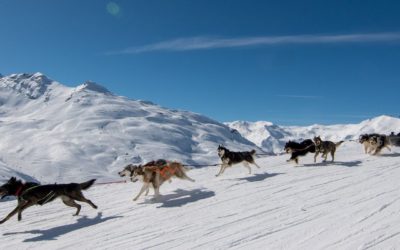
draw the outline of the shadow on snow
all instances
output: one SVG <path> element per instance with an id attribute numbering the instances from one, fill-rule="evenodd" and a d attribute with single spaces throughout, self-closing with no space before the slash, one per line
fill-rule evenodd
<path id="1" fill-rule="evenodd" d="M 400 153 L 388 153 L 379 155 L 377 156 L 388 157 L 399 157 L 400 155 Z"/>
<path id="2" fill-rule="evenodd" d="M 73 224 L 64 225 L 56 227 L 43 230 L 33 230 L 20 232 L 16 232 L 4 233 L 3 236 L 22 234 L 39 234 L 39 235 L 29 239 L 25 239 L 24 242 L 32 242 L 48 240 L 56 240 L 58 237 L 71 232 L 77 230 L 98 224 L 110 220 L 122 217 L 123 216 L 112 216 L 103 218 L 102 213 L 98 213 L 98 215 L 94 218 L 88 218 L 86 215 L 80 218 Z"/>
<path id="3" fill-rule="evenodd" d="M 252 176 L 240 178 L 234 179 L 242 181 L 244 180 L 250 182 L 254 182 L 263 181 L 268 178 L 270 178 L 281 174 L 283 173 L 264 173 L 260 174 L 256 174 Z"/>
<path id="4" fill-rule="evenodd" d="M 298 166 L 301 167 L 312 167 L 325 166 L 334 165 L 339 166 L 352 167 L 356 167 L 358 166 L 363 162 L 361 161 L 356 160 L 356 161 L 343 162 L 337 161 L 333 162 L 329 161 L 317 163 L 309 164 L 303 164 L 303 166 Z"/>
<path id="5" fill-rule="evenodd" d="M 140 204 L 158 203 L 162 203 L 161 204 L 158 208 L 165 207 L 180 207 L 190 203 L 196 202 L 200 200 L 206 199 L 215 196 L 215 192 L 201 189 L 186 190 L 180 189 L 176 189 L 173 194 L 161 195 L 156 199 L 154 198 L 146 201 Z"/>

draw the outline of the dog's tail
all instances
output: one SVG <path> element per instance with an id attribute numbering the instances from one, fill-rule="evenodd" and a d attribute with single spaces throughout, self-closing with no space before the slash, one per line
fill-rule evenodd
<path id="1" fill-rule="evenodd" d="M 335 146 L 336 148 L 340 146 L 344 141 L 340 141 L 340 142 L 335 143 Z"/>
<path id="2" fill-rule="evenodd" d="M 255 151 L 254 149 L 250 151 L 250 154 L 253 155 L 256 153 L 256 149 Z"/>
<path id="3" fill-rule="evenodd" d="M 90 188 L 94 183 L 96 180 L 97 179 L 93 179 L 86 182 L 82 183 L 79 184 L 79 185 L 81 189 L 81 190 L 85 190 Z"/>

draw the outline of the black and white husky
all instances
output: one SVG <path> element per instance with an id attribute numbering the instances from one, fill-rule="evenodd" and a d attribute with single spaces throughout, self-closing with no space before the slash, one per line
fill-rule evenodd
<path id="1" fill-rule="evenodd" d="M 304 156 L 308 153 L 315 153 L 315 146 L 314 142 L 310 139 L 306 139 L 300 143 L 298 143 L 294 141 L 290 141 L 290 140 L 285 144 L 284 151 L 287 153 L 291 153 L 291 158 L 286 162 L 294 161 L 297 165 L 299 161 L 299 156 Z"/>
<path id="2" fill-rule="evenodd" d="M 244 152 L 235 152 L 231 151 L 224 147 L 220 145 L 219 144 L 218 150 L 217 148 L 218 154 L 222 162 L 221 167 L 219 173 L 215 176 L 219 176 L 224 172 L 226 168 L 236 164 L 243 163 L 244 166 L 249 170 L 249 174 L 251 174 L 251 169 L 250 164 L 254 164 L 257 168 L 261 168 L 255 163 L 254 156 L 256 152 L 255 150 Z"/>

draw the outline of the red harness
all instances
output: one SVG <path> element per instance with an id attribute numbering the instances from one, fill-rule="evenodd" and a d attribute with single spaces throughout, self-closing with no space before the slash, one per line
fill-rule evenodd
<path id="1" fill-rule="evenodd" d="M 167 179 L 174 175 L 174 174 L 176 171 L 176 170 L 172 168 L 168 165 L 164 166 L 163 165 L 161 169 L 158 167 L 152 167 L 151 169 L 152 171 L 160 173 L 160 175 Z"/>
<path id="2" fill-rule="evenodd" d="M 21 192 L 24 186 L 24 184 L 22 184 L 17 190 L 15 194 L 15 196 L 19 197 L 18 196 L 22 193 Z"/>

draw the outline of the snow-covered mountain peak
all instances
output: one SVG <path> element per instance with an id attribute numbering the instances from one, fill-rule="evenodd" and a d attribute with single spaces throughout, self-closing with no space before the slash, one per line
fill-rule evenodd
<path id="1" fill-rule="evenodd" d="M 108 89 L 101 85 L 95 82 L 91 81 L 87 81 L 82 84 L 76 87 L 75 90 L 76 92 L 87 91 L 92 91 L 105 94 L 111 94 L 111 93 Z"/>
<path id="2" fill-rule="evenodd" d="M 174 110 L 144 101 L 138 101 L 115 95 L 97 83 L 88 81 L 74 88 L 65 86 L 49 79 L 42 74 L 19 74 L 7 76 L 0 79 L 0 133 L 2 137 L 0 144 L 0 162 L 7 168 L 3 172 L 8 174 L 12 170 L 18 171 L 19 176 L 25 175 L 44 181 L 94 178 L 113 179 L 118 178 L 116 174 L 126 163 L 141 163 L 160 158 L 178 160 L 187 164 L 198 164 L 215 163 L 219 161 L 216 151 L 218 144 L 224 144 L 234 150 L 260 149 L 237 133 L 232 133 L 229 127 L 205 116 L 187 111 Z M 0 176 L 2 168 L 0 164 Z"/>
<path id="3" fill-rule="evenodd" d="M 399 120 L 398 118 L 386 115 L 382 115 L 374 118 L 370 119 L 364 121 L 365 123 L 374 124 L 391 123 L 397 121 L 395 120 Z"/>
<path id="4" fill-rule="evenodd" d="M 352 140 L 357 139 L 360 134 L 367 133 L 377 133 L 388 134 L 392 132 L 396 133 L 396 134 L 400 132 L 400 119 L 398 118 L 385 115 L 383 115 L 363 121 L 358 124 L 321 125 L 317 124 L 303 127 L 297 126 L 279 126 L 272 123 L 263 121 L 255 122 L 237 122 L 226 123 L 227 125 L 236 130 L 244 137 L 261 147 L 266 151 L 271 151 L 276 153 L 281 152 L 286 141 L 291 140 L 299 141 L 317 136 L 321 136 L 327 140 L 337 141 L 340 140 Z"/>
<path id="5" fill-rule="evenodd" d="M 50 85 L 54 82 L 43 74 L 39 72 L 32 74 L 27 73 L 19 74 L 14 74 L 6 76 L 0 78 L 0 87 L 8 88 L 26 96 L 31 99 L 36 99 L 43 95 L 46 91 L 49 85 Z"/>

